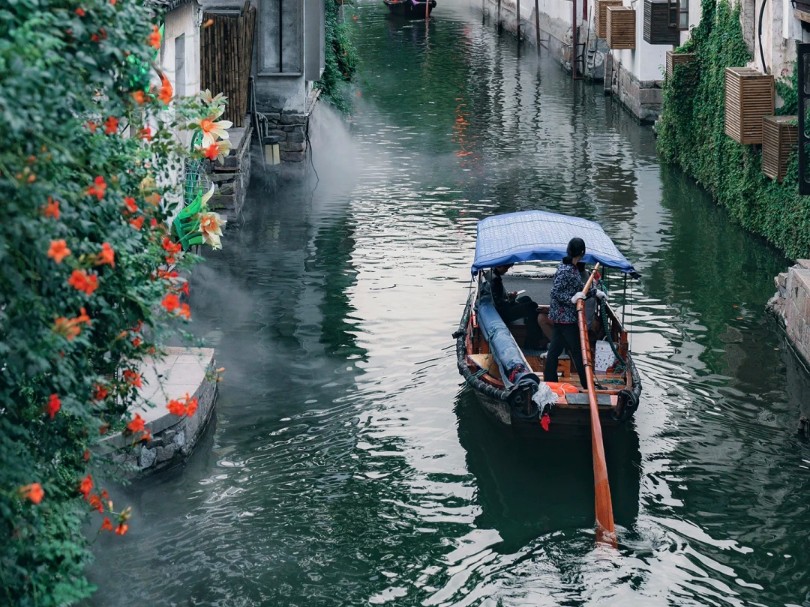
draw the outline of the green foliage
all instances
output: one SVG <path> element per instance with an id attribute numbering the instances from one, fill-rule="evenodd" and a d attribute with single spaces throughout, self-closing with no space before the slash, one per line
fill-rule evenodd
<path id="1" fill-rule="evenodd" d="M 677 67 L 672 77 L 665 82 L 663 111 L 657 125 L 659 153 L 665 161 L 677 164 L 709 191 L 718 202 L 729 210 L 732 217 L 749 230 L 760 235 L 793 258 L 810 256 L 810 201 L 797 193 L 798 162 L 795 153 L 783 183 L 773 182 L 761 173 L 761 151 L 758 146 L 740 145 L 724 133 L 725 67 L 745 66 L 752 59 L 743 39 L 739 16 L 739 6 L 732 8 L 726 0 L 702 0 L 702 22 L 693 29 L 690 41 L 678 50 L 695 53 L 694 62 Z M 777 114 L 792 114 L 796 112 L 796 73 L 790 77 L 777 80 L 777 90 L 784 103 Z"/>
<path id="2" fill-rule="evenodd" d="M 175 134 L 216 113 L 202 99 L 165 105 L 171 94 L 168 82 L 151 69 L 151 88 L 145 91 L 144 68 L 155 54 L 147 43 L 157 16 L 137 0 L 87 0 L 70 4 L 60 0 L 15 0 L 0 10 L 0 355 L 0 605 L 69 605 L 92 593 L 82 571 L 90 556 L 82 529 L 92 509 L 117 517 L 118 533 L 126 532 L 127 511 L 114 513 L 103 492 L 92 484 L 97 465 L 89 453 L 106 428 L 126 425 L 129 407 L 137 401 L 138 362 L 160 349 L 168 320 L 187 310 L 179 305 L 176 279 L 164 269 L 176 263 L 179 270 L 192 263 L 168 237 L 167 225 L 183 195 L 175 176 L 189 155 Z M 59 255 L 60 244 L 70 250 Z"/>
<path id="3" fill-rule="evenodd" d="M 341 19 L 342 5 L 334 0 L 324 0 L 325 4 L 325 67 L 321 78 L 317 85 L 322 91 L 324 95 L 335 107 L 344 112 L 350 110 L 350 101 L 345 84 L 350 83 L 357 69 L 357 52 L 351 41 L 348 27 Z"/>

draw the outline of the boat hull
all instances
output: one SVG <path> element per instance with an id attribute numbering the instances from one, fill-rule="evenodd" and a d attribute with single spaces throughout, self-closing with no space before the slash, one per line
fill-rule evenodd
<path id="1" fill-rule="evenodd" d="M 549 430 L 544 429 L 540 422 L 539 411 L 515 406 L 513 397 L 492 377 L 474 364 L 473 359 L 478 350 L 473 346 L 473 336 L 477 330 L 474 324 L 472 311 L 475 301 L 474 292 L 468 300 L 456 336 L 457 367 L 469 387 L 475 392 L 483 408 L 495 421 L 520 435 L 541 438 L 561 438 L 590 435 L 590 412 L 587 396 L 583 391 L 573 395 L 568 394 L 551 408 Z M 619 386 L 614 390 L 606 390 L 598 395 L 600 421 L 603 427 L 608 428 L 620 425 L 632 418 L 638 405 L 641 389 L 640 377 L 628 352 L 626 359 L 627 384 Z"/>
<path id="2" fill-rule="evenodd" d="M 494 398 L 472 387 L 479 403 L 489 417 L 518 436 L 526 438 L 549 439 L 565 439 L 590 437 L 590 420 L 588 407 L 574 409 L 568 408 L 558 408 L 552 409 L 550 422 L 548 431 L 544 429 L 537 418 L 528 418 L 514 414 L 513 407 L 506 401 Z M 627 420 L 620 420 L 614 417 L 612 409 L 600 409 L 600 421 L 603 429 L 621 425 Z"/>
<path id="3" fill-rule="evenodd" d="M 428 17 L 436 5 L 436 0 L 428 0 L 427 2 L 412 0 L 402 0 L 398 1 L 388 0 L 383 0 L 389 10 L 390 14 L 400 17 L 412 19 L 424 19 L 426 16 L 426 9 Z"/>

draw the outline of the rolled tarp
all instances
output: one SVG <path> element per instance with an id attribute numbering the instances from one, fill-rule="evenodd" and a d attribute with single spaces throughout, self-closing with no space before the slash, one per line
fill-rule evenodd
<path id="1" fill-rule="evenodd" d="M 517 344 L 512 334 L 496 308 L 489 289 L 489 285 L 485 284 L 478 300 L 477 309 L 478 322 L 498 366 L 507 392 L 511 393 L 518 388 L 522 389 L 533 386 L 532 393 L 536 391 L 540 381 L 539 377 L 533 373 L 520 348 Z"/>

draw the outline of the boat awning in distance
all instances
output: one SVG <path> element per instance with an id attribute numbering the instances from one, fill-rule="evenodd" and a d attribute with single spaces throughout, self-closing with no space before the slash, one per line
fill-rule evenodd
<path id="1" fill-rule="evenodd" d="M 523 211 L 489 217 L 478 221 L 475 256 L 471 271 L 474 277 L 480 270 L 501 265 L 530 261 L 560 261 L 565 256 L 568 243 L 574 237 L 581 237 L 587 246 L 583 262 L 591 264 L 598 262 L 607 267 L 638 277 L 634 268 L 620 252 L 598 223 L 580 218 L 542 211 Z"/>

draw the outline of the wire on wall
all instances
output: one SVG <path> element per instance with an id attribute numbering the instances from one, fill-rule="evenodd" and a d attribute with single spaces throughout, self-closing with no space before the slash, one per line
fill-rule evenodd
<path id="1" fill-rule="evenodd" d="M 763 73 L 768 74 L 769 72 L 768 68 L 765 62 L 764 52 L 762 44 L 762 25 L 764 14 L 764 10 L 768 0 L 763 0 L 760 9 L 758 29 L 758 40 Z"/>

